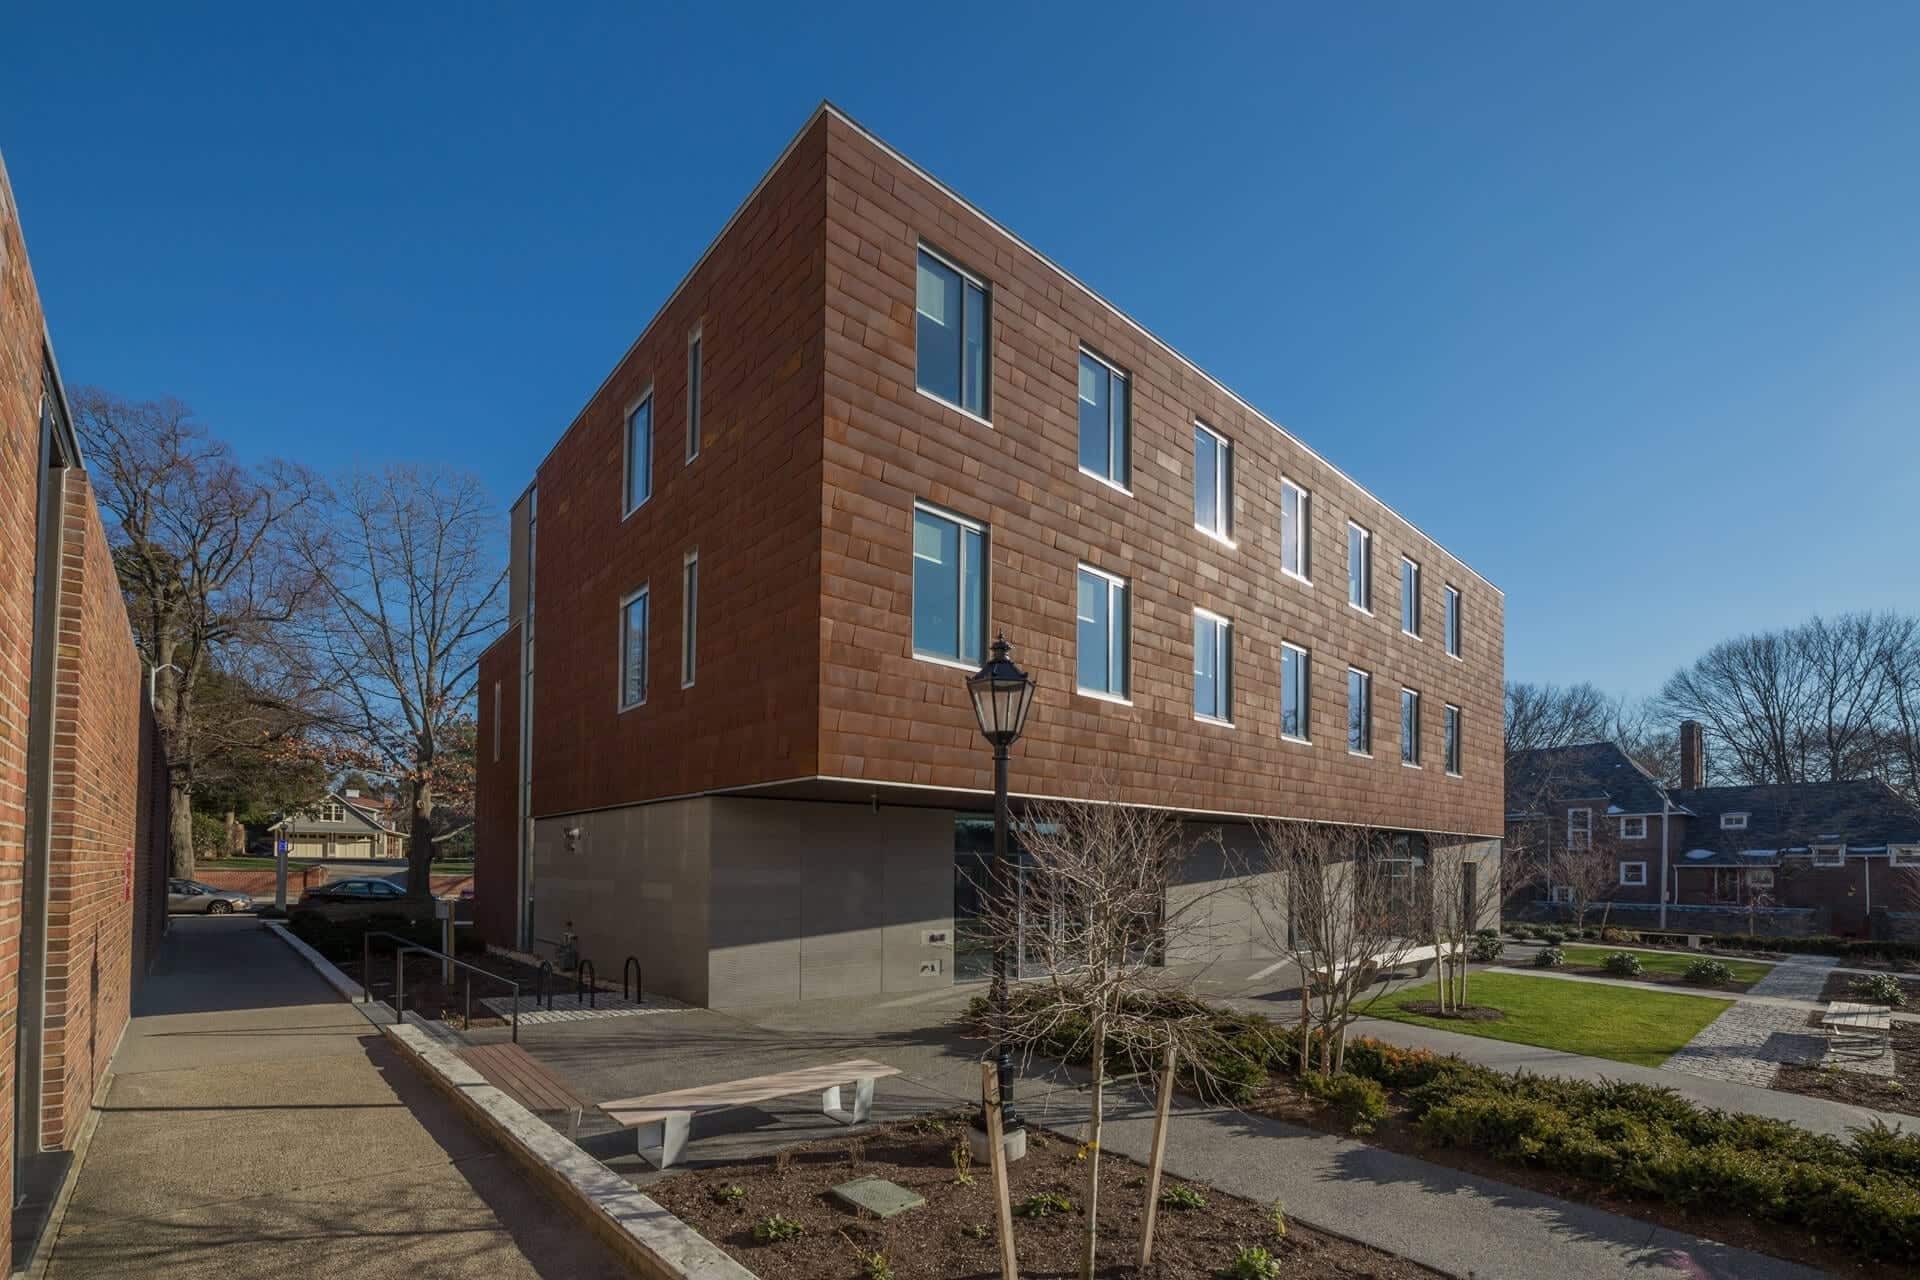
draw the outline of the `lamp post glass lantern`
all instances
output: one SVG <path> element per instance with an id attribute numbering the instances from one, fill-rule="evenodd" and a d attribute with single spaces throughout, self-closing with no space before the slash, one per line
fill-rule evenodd
<path id="1" fill-rule="evenodd" d="M 1013 663 L 1003 634 L 996 637 L 988 662 L 966 682 L 981 733 L 994 752 L 994 848 L 992 886 L 1000 927 L 995 930 L 990 999 L 1003 1130 L 1018 1130 L 1023 1123 L 1013 1103 L 1013 1069 L 1008 1034 L 1009 1009 L 1007 929 L 1014 903 L 1014 872 L 1008 846 L 1008 779 L 1009 749 L 1022 733 L 1037 683 Z M 985 1113 L 983 1100 L 981 1119 L 983 1129 Z"/>

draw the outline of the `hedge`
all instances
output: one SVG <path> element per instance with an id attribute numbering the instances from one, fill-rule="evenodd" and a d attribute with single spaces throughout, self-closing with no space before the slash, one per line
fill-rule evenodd
<path id="1" fill-rule="evenodd" d="M 416 921 L 402 915 L 382 915 L 365 919 L 331 920 L 310 913 L 305 915 L 295 914 L 288 924 L 289 930 L 331 962 L 359 961 L 364 957 L 363 937 L 369 931 L 398 935 L 413 943 L 438 951 L 444 943 L 440 923 L 434 920 Z M 456 954 L 473 954 L 485 951 L 485 942 L 471 929 L 456 929 Z M 374 943 L 375 958 L 383 956 L 390 960 L 395 943 L 392 938 L 377 938 Z"/>

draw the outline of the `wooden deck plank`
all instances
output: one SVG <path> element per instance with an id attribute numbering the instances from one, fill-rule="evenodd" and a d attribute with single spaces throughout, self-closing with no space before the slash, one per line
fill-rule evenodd
<path id="1" fill-rule="evenodd" d="M 565 1082 L 517 1045 L 503 1044 L 471 1047 L 461 1050 L 461 1056 L 495 1086 L 535 1110 L 588 1110 L 593 1106 L 574 1092 Z"/>

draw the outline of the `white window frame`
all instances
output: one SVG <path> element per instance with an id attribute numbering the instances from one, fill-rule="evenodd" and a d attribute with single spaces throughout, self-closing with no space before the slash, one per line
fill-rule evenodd
<path id="1" fill-rule="evenodd" d="M 915 500 L 914 516 L 922 512 L 979 534 L 984 562 L 981 566 L 981 634 L 978 639 L 984 657 L 987 644 L 986 637 L 991 631 L 989 612 L 991 601 L 991 533 L 988 525 L 924 500 Z M 926 651 L 913 644 L 911 653 L 915 659 L 969 671 L 977 670 L 979 663 Z M 966 582 L 965 538 L 958 539 L 961 557 L 958 578 L 962 592 Z M 910 572 L 909 583 L 910 599 L 909 620 L 910 644 L 912 640 L 912 577 Z M 957 618 L 964 618 L 964 601 L 956 600 Z"/>
<path id="2" fill-rule="evenodd" d="M 993 395 L 994 304 L 992 287 L 987 280 L 925 242 L 917 242 L 915 289 L 916 293 L 916 315 L 914 333 L 915 391 L 934 402 L 946 406 L 987 427 L 992 427 Z M 919 352 L 917 310 L 918 253 L 923 253 L 958 274 L 964 282 L 971 282 L 981 291 L 984 314 L 982 328 L 984 349 L 981 411 L 977 412 L 963 405 L 965 384 L 964 353 L 960 371 L 960 400 L 950 400 L 920 385 L 918 369 Z M 962 315 L 959 324 L 963 354 L 965 341 L 964 314 L 966 298 L 964 286 L 961 292 Z"/>
<path id="3" fill-rule="evenodd" d="M 1132 615 L 1130 582 L 1125 578 L 1080 561 L 1077 567 L 1075 582 L 1076 647 L 1075 662 L 1076 692 L 1084 696 L 1127 705 L 1131 705 L 1131 688 L 1130 667 L 1133 650 L 1130 634 Z M 1078 675 L 1078 594 L 1080 573 L 1087 573 L 1104 580 L 1108 586 L 1108 608 L 1109 630 L 1107 639 L 1109 672 L 1119 669 L 1121 692 L 1089 688 L 1081 684 Z M 1124 626 L 1114 626 L 1116 590 L 1124 605 Z M 1125 630 L 1124 662 L 1115 661 L 1114 644 Z"/>
<path id="4" fill-rule="evenodd" d="M 1620 818 L 1620 838 L 1624 841 L 1637 841 L 1646 839 L 1646 829 L 1647 819 L 1645 815 L 1625 815 Z"/>
<path id="5" fill-rule="evenodd" d="M 1445 775 L 1453 777 L 1462 777 L 1463 754 L 1461 709 L 1456 704 L 1443 704 L 1443 762 Z"/>
<path id="6" fill-rule="evenodd" d="M 653 386 L 649 386 L 627 406 L 623 420 L 622 476 L 623 520 L 651 500 L 655 489 L 654 447 L 658 432 L 658 423 Z M 633 488 L 634 418 L 643 407 L 648 411 L 649 424 L 646 451 L 646 492 L 635 502 Z"/>
<path id="7" fill-rule="evenodd" d="M 1644 887 L 1648 884 L 1647 875 L 1648 864 L 1644 861 L 1631 861 L 1619 863 L 1619 884 L 1628 887 Z M 1637 870 L 1637 878 L 1629 878 L 1629 870 Z"/>
<path id="8" fill-rule="evenodd" d="M 1372 672 L 1349 665 L 1348 672 L 1348 721 L 1347 744 L 1349 755 L 1371 759 L 1373 742 Z M 1355 749 L 1352 741 L 1353 687 L 1352 678 L 1357 675 L 1362 679 L 1364 749 Z"/>
<path id="9" fill-rule="evenodd" d="M 1570 850 L 1591 848 L 1592 830 L 1592 808 L 1568 808 L 1567 815 L 1566 848 Z M 1575 822 L 1575 815 L 1580 815 L 1580 825 L 1576 829 Z M 1576 830 L 1582 841 L 1576 845 L 1575 840 Z"/>
<path id="10" fill-rule="evenodd" d="M 1232 547 L 1232 492 L 1233 455 L 1231 441 L 1223 434 L 1196 418 L 1193 423 L 1195 431 L 1211 437 L 1216 448 L 1216 462 L 1213 479 L 1217 492 L 1216 505 L 1217 527 L 1210 527 L 1200 522 L 1198 513 L 1200 488 L 1199 462 L 1196 448 L 1194 487 L 1195 528 L 1208 536 Z"/>
<path id="11" fill-rule="evenodd" d="M 1301 485 L 1283 476 L 1280 480 L 1281 569 L 1283 574 L 1309 586 L 1312 581 L 1312 492 Z M 1295 531 L 1295 541 L 1298 551 L 1298 566 L 1294 567 L 1287 566 L 1285 551 L 1287 537 L 1285 507 L 1285 497 L 1289 490 L 1296 496 L 1295 508 L 1298 527 Z"/>
<path id="12" fill-rule="evenodd" d="M 1419 691 L 1402 685 L 1400 706 L 1401 761 L 1403 767 L 1422 768 L 1422 699 Z M 1410 723 L 1407 715 L 1409 695 L 1411 698 L 1412 719 Z"/>
<path id="13" fill-rule="evenodd" d="M 1552 885 L 1549 890 L 1549 901 L 1556 905 L 1572 904 L 1573 899 L 1573 890 L 1571 885 Z"/>
<path id="14" fill-rule="evenodd" d="M 1400 575 L 1401 611 L 1401 630 L 1403 634 L 1418 640 L 1422 640 L 1421 581 L 1421 565 L 1410 557 L 1403 555 Z M 1410 608 L 1408 589 L 1410 584 L 1412 589 Z M 1411 583 L 1409 584 L 1409 570 L 1411 570 Z"/>
<path id="15" fill-rule="evenodd" d="M 621 598 L 617 614 L 618 636 L 617 651 L 619 658 L 616 696 L 618 712 L 624 712 L 646 704 L 650 688 L 650 675 L 651 615 L 650 582 Z M 629 607 L 636 601 L 646 601 L 646 624 L 641 655 L 641 688 L 639 697 L 631 702 L 627 698 L 627 666 L 629 655 L 627 647 L 627 615 Z"/>
<path id="16" fill-rule="evenodd" d="M 1746 868 L 1746 880 L 1750 889 L 1760 889 L 1771 890 L 1775 884 L 1775 869 L 1770 867 Z"/>
<path id="17" fill-rule="evenodd" d="M 686 440 L 685 463 L 689 465 L 699 457 L 703 440 L 704 353 L 703 327 L 697 325 L 688 336 Z"/>
<path id="18" fill-rule="evenodd" d="M 1215 678 L 1222 691 L 1222 700 L 1226 712 L 1224 716 L 1194 711 L 1195 720 L 1231 727 L 1233 723 L 1233 672 L 1232 649 L 1233 623 L 1224 616 L 1197 607 L 1193 610 L 1196 626 L 1196 640 L 1199 624 L 1204 623 L 1218 628 L 1217 650 L 1220 669 Z M 1195 659 L 1197 664 L 1198 651 L 1196 643 Z M 1195 675 L 1196 689 L 1198 674 L 1196 670 Z"/>
<path id="19" fill-rule="evenodd" d="M 1920 844 L 1890 844 L 1888 848 L 1889 866 L 1893 868 L 1904 867 L 1920 868 Z"/>
<path id="20" fill-rule="evenodd" d="M 1131 456 L 1133 399 L 1130 374 L 1083 344 L 1079 348 L 1080 358 L 1089 360 L 1107 370 L 1111 380 L 1126 386 L 1126 408 L 1121 429 L 1122 437 L 1117 446 L 1113 436 L 1111 385 L 1110 390 L 1108 420 L 1108 449 L 1110 461 L 1119 476 L 1104 475 L 1079 463 L 1080 473 L 1131 497 Z M 1075 388 L 1076 462 L 1079 449 L 1079 362 L 1075 361 Z"/>
<path id="21" fill-rule="evenodd" d="M 1846 861 L 1846 846 L 1842 844 L 1819 844 L 1809 846 L 1812 866 L 1831 868 L 1844 866 Z M 1823 854 L 1831 854 L 1829 858 L 1823 858 Z"/>
<path id="22" fill-rule="evenodd" d="M 1458 660 L 1462 658 L 1462 610 L 1460 590 L 1451 584 L 1445 584 L 1445 649 L 1448 656 Z"/>
<path id="23" fill-rule="evenodd" d="M 1722 813 L 1719 824 L 1721 830 L 1744 830 L 1748 829 L 1750 815 L 1744 811 L 1739 813 Z"/>
<path id="24" fill-rule="evenodd" d="M 321 821 L 339 823 L 345 821 L 346 812 L 343 802 L 333 797 L 328 797 L 321 805 L 319 817 Z"/>
<path id="25" fill-rule="evenodd" d="M 682 590 L 682 619 L 681 656 L 682 666 L 681 689 L 691 688 L 695 683 L 697 675 L 697 627 L 699 596 L 699 551 L 695 547 L 684 554 L 681 584 Z"/>
<path id="26" fill-rule="evenodd" d="M 1347 596 L 1349 607 L 1373 616 L 1373 536 L 1370 530 L 1353 520 L 1348 520 L 1348 589 Z M 1359 551 L 1359 578 L 1356 584 L 1355 571 L 1355 547 L 1354 536 L 1360 534 Z M 1357 585 L 1361 596 L 1360 602 L 1353 599 Z"/>
<path id="27" fill-rule="evenodd" d="M 1312 743 L 1312 724 L 1311 703 L 1313 682 L 1311 650 L 1302 645 L 1284 641 L 1281 645 L 1282 652 L 1280 697 L 1279 701 L 1281 736 L 1283 740 L 1308 745 Z M 1302 699 L 1299 718 L 1305 732 L 1301 734 L 1288 733 L 1285 729 L 1285 717 L 1287 689 L 1284 673 L 1285 669 L 1284 655 L 1287 650 L 1298 654 L 1302 676 L 1300 695 Z"/>

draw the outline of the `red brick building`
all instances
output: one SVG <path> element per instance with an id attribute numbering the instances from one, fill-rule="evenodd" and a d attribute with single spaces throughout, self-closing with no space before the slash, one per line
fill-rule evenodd
<path id="1" fill-rule="evenodd" d="M 165 782 L 136 653 L 107 541 L 69 419 L 10 185 L 0 166 L 0 1081 L 0 1121 L 13 1156 L 0 1175 L 15 1207 L 8 1237 L 17 1257 L 30 1247 L 68 1165 L 68 1158 L 129 1014 L 130 1001 L 164 926 Z"/>
<path id="2" fill-rule="evenodd" d="M 1012 773 L 1016 795 L 1104 798 L 1168 807 L 1231 830 L 1259 816 L 1382 826 L 1498 857 L 1504 600 L 1498 590 L 1316 453 L 985 214 L 828 105 L 821 107 L 560 437 L 514 511 L 512 626 L 481 662 L 477 916 L 495 937 L 530 945 L 573 926 L 584 952 L 610 971 L 631 951 L 665 991 L 715 1004 L 914 988 L 966 978 L 967 881 L 992 780 L 962 682 L 1000 631 L 1040 688 Z"/>

